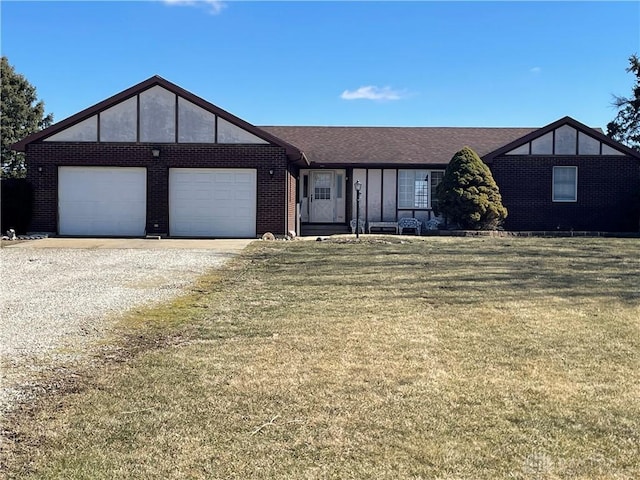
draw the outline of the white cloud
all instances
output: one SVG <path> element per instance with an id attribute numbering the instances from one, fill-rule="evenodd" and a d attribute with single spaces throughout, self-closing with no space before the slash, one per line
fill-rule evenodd
<path id="1" fill-rule="evenodd" d="M 537 66 L 532 68 L 529 71 L 534 74 L 538 74 L 541 73 L 542 69 L 542 68 Z"/>
<path id="2" fill-rule="evenodd" d="M 355 100 L 359 99 L 376 100 L 398 100 L 406 96 L 406 92 L 395 90 L 390 87 L 364 86 L 352 91 L 346 90 L 339 96 L 345 100 Z"/>
<path id="3" fill-rule="evenodd" d="M 164 4 L 172 6 L 192 6 L 205 8 L 212 14 L 217 14 L 221 12 L 226 6 L 224 2 L 220 0 L 162 0 Z"/>

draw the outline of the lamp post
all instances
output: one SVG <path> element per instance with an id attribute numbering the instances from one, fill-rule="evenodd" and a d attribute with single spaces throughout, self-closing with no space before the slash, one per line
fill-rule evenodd
<path id="1" fill-rule="evenodd" d="M 360 227 L 359 229 L 360 209 L 360 197 L 362 185 L 360 181 L 356 179 L 354 186 L 356 193 L 356 239 L 359 239 L 359 233 Z"/>

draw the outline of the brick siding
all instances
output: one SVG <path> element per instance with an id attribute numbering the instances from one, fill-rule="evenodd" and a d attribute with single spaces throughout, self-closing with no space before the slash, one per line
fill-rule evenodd
<path id="1" fill-rule="evenodd" d="M 160 144 L 161 158 L 153 158 L 151 152 L 152 144 L 42 143 L 27 145 L 28 180 L 34 188 L 33 213 L 30 231 L 57 232 L 58 192 L 58 166 L 114 166 L 147 168 L 147 234 L 169 234 L 168 181 L 169 168 L 249 168 L 257 170 L 257 217 L 256 232 L 258 236 L 268 231 L 280 236 L 296 228 L 296 189 L 298 169 L 288 164 L 284 148 L 272 145 L 236 145 Z M 492 160 L 491 169 L 509 213 L 504 227 L 508 230 L 580 230 L 617 232 L 638 231 L 640 179 L 640 163 L 635 159 L 623 156 L 588 157 L 584 156 L 550 157 L 540 156 L 503 156 Z M 578 202 L 552 202 L 552 178 L 554 166 L 578 166 Z M 350 207 L 349 188 L 346 203 Z M 270 168 L 274 170 L 273 177 L 269 173 Z"/>
<path id="2" fill-rule="evenodd" d="M 640 163 L 635 159 L 624 156 L 591 157 L 581 156 L 553 157 L 531 156 L 503 156 L 493 160 L 491 166 L 492 174 L 500 189 L 504 206 L 508 209 L 508 217 L 505 223 L 505 229 L 514 231 L 559 230 L 625 232 L 638 231 L 640 183 Z M 552 202 L 553 166 L 574 166 L 578 167 L 577 202 Z"/>
<path id="3" fill-rule="evenodd" d="M 272 145 L 240 145 L 160 144 L 160 158 L 151 157 L 152 144 L 68 143 L 41 142 L 27 145 L 28 180 L 34 187 L 33 215 L 30 231 L 57 232 L 58 200 L 58 166 L 69 166 L 147 167 L 147 211 L 146 230 L 148 234 L 169 233 L 169 168 L 245 168 L 257 170 L 257 217 L 256 232 L 258 237 L 268 231 L 278 235 L 286 234 L 291 221 L 290 212 L 295 212 L 295 188 L 292 200 L 287 182 L 291 183 L 286 155 L 284 148 Z M 273 176 L 268 173 L 271 169 L 275 170 Z"/>

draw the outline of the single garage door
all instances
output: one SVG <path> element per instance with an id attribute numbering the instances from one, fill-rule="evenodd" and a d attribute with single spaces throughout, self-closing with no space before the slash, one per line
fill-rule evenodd
<path id="1" fill-rule="evenodd" d="M 102 236 L 141 236 L 145 234 L 146 214 L 146 168 L 112 167 L 59 167 L 58 179 L 59 233 L 63 235 Z"/>
<path id="2" fill-rule="evenodd" d="M 219 169 L 171 168 L 169 176 L 169 211 L 170 235 L 190 237 L 236 237 L 241 238 L 256 237 L 256 195 L 257 177 L 255 169 Z"/>

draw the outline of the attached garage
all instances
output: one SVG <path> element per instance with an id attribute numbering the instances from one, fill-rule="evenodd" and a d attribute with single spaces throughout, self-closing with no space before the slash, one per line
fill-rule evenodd
<path id="1" fill-rule="evenodd" d="M 170 168 L 169 173 L 169 227 L 171 236 L 194 237 L 256 237 L 257 186 L 257 171 L 253 169 L 184 168 Z"/>
<path id="2" fill-rule="evenodd" d="M 58 168 L 58 231 L 62 235 L 101 236 L 141 236 L 145 234 L 146 216 L 146 168 L 130 167 L 70 167 L 64 166 Z"/>
<path id="3" fill-rule="evenodd" d="M 301 165 L 308 165 L 307 159 L 298 148 L 158 76 L 154 76 L 47 128 L 28 136 L 11 147 L 26 154 L 27 180 L 34 187 L 33 208 L 29 231 L 72 236 L 141 236 L 219 238 L 254 238 L 268 232 L 281 236 L 296 228 L 296 175 Z"/>

